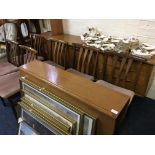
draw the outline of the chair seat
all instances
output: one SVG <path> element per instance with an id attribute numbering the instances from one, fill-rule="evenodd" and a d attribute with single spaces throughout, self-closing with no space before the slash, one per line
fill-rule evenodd
<path id="1" fill-rule="evenodd" d="M 66 69 L 62 66 L 57 64 L 52 61 L 43 61 L 48 64 L 62 69 L 64 70 Z"/>
<path id="2" fill-rule="evenodd" d="M 0 76 L 8 74 L 14 72 L 18 71 L 18 67 L 17 67 L 12 64 L 8 62 L 3 62 L 5 63 L 0 63 Z"/>
<path id="3" fill-rule="evenodd" d="M 0 97 L 4 98 L 8 98 L 20 91 L 19 77 L 20 77 L 19 71 L 17 72 L 12 73 L 2 76 L 0 76 Z"/>
<path id="4" fill-rule="evenodd" d="M 116 91 L 126 95 L 130 97 L 130 101 L 129 104 L 130 104 L 135 94 L 133 91 L 120 87 L 107 82 L 102 80 L 98 80 L 97 82 L 96 80 L 96 83 L 104 86 L 112 89 Z"/>
<path id="5" fill-rule="evenodd" d="M 70 68 L 65 71 L 67 71 L 71 73 L 76 74 L 76 75 L 84 78 L 92 81 L 94 80 L 94 77 L 90 75 L 83 73 L 71 68 Z"/>

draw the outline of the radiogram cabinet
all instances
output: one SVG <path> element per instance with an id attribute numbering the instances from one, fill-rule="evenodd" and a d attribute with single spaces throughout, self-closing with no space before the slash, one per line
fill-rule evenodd
<path id="1" fill-rule="evenodd" d="M 60 134 L 67 135 L 78 134 L 82 135 L 99 134 L 114 134 L 116 127 L 119 123 L 124 117 L 127 109 L 129 101 L 129 97 L 102 86 L 98 85 L 93 82 L 80 77 L 68 72 L 47 64 L 36 60 L 20 67 L 20 76 L 21 92 L 22 96 L 19 104 L 21 107 L 21 113 L 19 119 L 19 130 L 18 134 L 48 134 L 55 135 Z"/>

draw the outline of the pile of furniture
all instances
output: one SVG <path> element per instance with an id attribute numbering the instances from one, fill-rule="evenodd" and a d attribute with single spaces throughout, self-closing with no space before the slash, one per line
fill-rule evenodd
<path id="1" fill-rule="evenodd" d="M 104 93 L 104 89 L 107 89 L 122 95 L 130 97 L 130 102 L 127 103 L 125 107 L 129 106 L 136 91 L 139 84 L 140 75 L 143 71 L 143 66 L 146 65 L 146 60 L 126 53 L 117 53 L 112 50 L 107 52 L 102 52 L 100 49 L 83 44 L 75 43 L 70 44 L 66 41 L 54 38 L 47 39 L 42 35 L 35 34 L 31 34 L 30 39 L 27 46 L 23 45 L 19 45 L 19 43 L 11 41 L 7 41 L 6 48 L 8 62 L 0 64 L 0 84 L 1 82 L 0 96 L 5 105 L 5 99 L 9 99 L 15 94 L 20 91 L 19 78 L 19 66 L 23 65 L 36 59 L 43 61 L 43 64 L 50 64 L 48 65 L 42 65 L 38 66 L 36 70 L 44 70 L 44 75 L 47 74 L 51 78 L 56 80 L 60 73 L 56 72 L 57 68 L 64 70 L 62 75 L 68 74 L 68 78 L 63 77 L 65 82 L 69 82 L 73 77 L 79 77 L 74 81 L 82 79 L 91 82 L 96 87 L 101 88 Z M 99 78 L 98 73 L 100 70 L 100 60 L 102 57 L 102 74 L 103 78 Z M 53 66 L 52 73 L 48 72 L 48 67 L 49 65 Z M 112 110 L 112 113 L 117 113 L 117 110 Z M 80 87 L 85 87 L 83 82 L 83 85 Z M 105 133 L 109 133 L 107 129 Z M 22 106 L 25 102 L 27 101 L 23 101 Z"/>

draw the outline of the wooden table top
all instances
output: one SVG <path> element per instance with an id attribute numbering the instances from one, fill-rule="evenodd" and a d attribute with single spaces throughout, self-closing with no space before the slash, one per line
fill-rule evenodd
<path id="1" fill-rule="evenodd" d="M 43 62 L 36 60 L 32 62 L 21 67 L 20 68 L 21 73 L 24 72 L 24 74 L 35 76 L 40 80 L 47 81 L 50 86 L 58 88 L 61 92 L 62 91 L 79 100 L 96 109 L 100 111 L 101 112 L 106 111 L 112 115 L 111 110 L 113 109 L 119 112 L 121 112 L 124 107 L 128 102 L 129 101 L 129 97 L 125 95 L 112 90 L 106 87 L 99 85 L 94 82 L 90 81 L 68 72 L 63 70 L 47 64 Z M 39 70 L 37 69 L 35 68 L 39 68 Z"/>
<path id="2" fill-rule="evenodd" d="M 48 33 L 44 33 L 42 34 L 47 40 L 50 39 L 54 39 L 61 40 L 67 42 L 68 42 L 69 45 L 72 45 L 72 43 L 82 43 L 82 39 L 81 41 L 80 36 L 66 34 L 60 35 L 51 35 L 53 34 L 46 32 Z"/>
<path id="3" fill-rule="evenodd" d="M 80 36 L 66 34 L 58 35 L 52 35 L 52 33 L 50 32 L 46 32 L 48 33 L 41 34 L 47 39 L 56 39 L 64 41 L 69 43 L 69 45 L 72 45 L 72 43 L 82 43 L 82 39 L 81 41 Z M 151 65 L 155 65 L 155 56 L 153 56 L 150 60 L 146 61 L 146 63 Z"/>

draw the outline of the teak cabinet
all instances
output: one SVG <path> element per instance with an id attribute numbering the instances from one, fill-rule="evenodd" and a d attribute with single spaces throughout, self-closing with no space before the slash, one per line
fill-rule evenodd
<path id="1" fill-rule="evenodd" d="M 22 98 L 20 103 L 22 111 L 20 121 L 19 134 L 27 134 L 27 132 L 33 134 L 114 134 L 116 127 L 120 121 L 124 118 L 128 105 L 129 101 L 129 97 L 125 95 L 119 93 L 105 87 L 105 88 L 93 82 L 80 77 L 55 67 L 36 60 L 28 64 L 24 65 L 20 68 L 20 75 Z M 25 131 L 26 127 L 28 129 Z"/>

